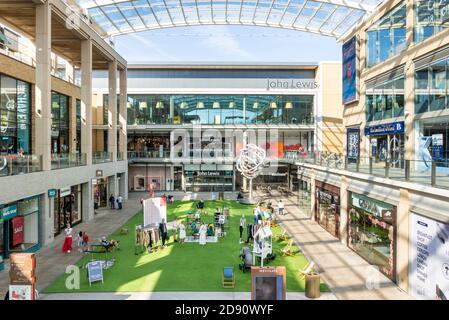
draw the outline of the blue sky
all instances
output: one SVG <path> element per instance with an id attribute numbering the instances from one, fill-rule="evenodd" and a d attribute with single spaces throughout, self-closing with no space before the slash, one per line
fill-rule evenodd
<path id="1" fill-rule="evenodd" d="M 161 62 L 165 61 L 196 62 L 216 61 L 231 62 L 235 61 L 256 62 L 304 62 L 341 61 L 341 44 L 337 43 L 335 39 L 308 33 L 290 30 L 265 27 L 245 26 L 191 26 L 156 30 L 115 37 L 115 48 L 122 56 L 130 62 Z"/>

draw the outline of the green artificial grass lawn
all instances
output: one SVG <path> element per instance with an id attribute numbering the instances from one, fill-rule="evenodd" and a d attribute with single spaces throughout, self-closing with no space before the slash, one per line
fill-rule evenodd
<path id="1" fill-rule="evenodd" d="M 224 230 L 228 233 L 225 238 L 219 238 L 219 243 L 208 243 L 204 246 L 194 243 L 186 243 L 182 244 L 173 242 L 172 231 L 169 231 L 170 239 L 167 248 L 151 253 L 135 255 L 134 238 L 134 227 L 143 222 L 143 214 L 139 212 L 124 225 L 130 232 L 126 235 L 120 235 L 119 230 L 109 238 L 120 241 L 120 250 L 115 252 L 116 260 L 114 266 L 103 271 L 104 283 L 99 282 L 93 283 L 90 287 L 87 280 L 86 269 L 81 269 L 80 290 L 68 290 L 65 284 L 68 274 L 63 274 L 43 291 L 47 293 L 75 292 L 115 292 L 164 291 L 226 291 L 251 292 L 251 278 L 249 270 L 244 273 L 237 268 L 240 262 L 239 253 L 244 244 L 239 244 L 239 219 L 243 213 L 246 217 L 247 224 L 253 222 L 252 206 L 239 204 L 234 201 L 205 201 L 205 208 L 209 214 L 202 220 L 212 223 L 214 208 L 230 207 L 230 227 Z M 276 255 L 276 259 L 269 262 L 266 266 L 285 266 L 287 270 L 287 291 L 302 292 L 306 289 L 304 280 L 300 280 L 298 270 L 304 268 L 308 260 L 294 247 L 295 256 L 290 257 L 281 257 L 280 251 L 288 242 L 279 242 L 275 240 L 282 231 L 281 227 L 274 227 L 273 232 L 273 251 Z M 185 202 L 177 201 L 172 204 L 168 204 L 167 216 L 169 221 L 177 220 L 185 218 L 188 212 L 194 212 L 194 201 Z M 233 266 L 236 280 L 235 288 L 231 289 L 223 288 L 221 281 L 222 271 L 224 266 Z M 329 291 L 328 287 L 322 282 L 321 291 Z M 190 235 L 189 229 L 187 226 L 187 235 Z M 81 260 L 78 265 L 83 265 Z M 243 235 L 246 237 L 246 229 Z"/>

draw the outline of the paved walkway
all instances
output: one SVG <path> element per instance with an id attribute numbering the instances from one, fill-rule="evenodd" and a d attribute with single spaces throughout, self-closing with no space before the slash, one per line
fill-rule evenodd
<path id="1" fill-rule="evenodd" d="M 86 231 L 91 241 L 95 241 L 104 236 L 110 235 L 126 222 L 130 218 L 136 214 L 141 208 L 138 194 L 129 193 L 129 200 L 125 202 L 122 210 L 99 209 L 94 220 L 89 222 L 83 222 L 73 228 L 73 237 L 74 246 L 76 246 L 75 236 L 80 231 Z M 69 254 L 61 252 L 62 244 L 65 237 L 61 234 L 55 237 L 55 241 L 50 246 L 42 248 L 37 253 L 37 267 L 36 271 L 37 283 L 37 288 L 40 292 L 53 282 L 58 277 L 65 272 L 65 268 L 69 265 L 75 264 L 82 256 L 76 249 Z M 4 272 L 0 272 L 0 299 L 3 299 L 8 289 L 9 283 L 9 263 L 6 264 Z"/>
<path id="2" fill-rule="evenodd" d="M 371 265 L 329 233 L 320 226 L 316 222 L 312 221 L 301 212 L 297 205 L 297 197 L 288 198 L 274 195 L 272 197 L 275 208 L 278 199 L 282 199 L 286 207 L 287 215 L 279 217 L 281 224 L 293 238 L 302 251 L 308 259 L 314 259 L 323 279 L 338 299 L 348 300 L 349 299 L 380 299 L 385 300 L 408 299 L 413 298 L 403 291 L 394 283 L 378 271 L 374 270 Z M 370 290 L 366 287 L 367 275 L 369 275 L 369 279 L 378 279 L 379 287 Z M 267 195 L 259 198 L 267 201 Z"/>

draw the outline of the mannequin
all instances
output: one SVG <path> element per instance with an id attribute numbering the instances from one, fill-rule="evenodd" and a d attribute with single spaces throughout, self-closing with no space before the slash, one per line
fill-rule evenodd
<path id="1" fill-rule="evenodd" d="M 62 252 L 65 252 L 70 253 L 72 249 L 72 229 L 69 224 L 64 232 L 65 232 L 65 237 L 62 248 Z"/>
<path id="2" fill-rule="evenodd" d="M 199 240 L 199 244 L 202 245 L 206 245 L 206 238 L 207 226 L 206 224 L 202 224 L 199 229 L 199 235 L 200 233 Z"/>

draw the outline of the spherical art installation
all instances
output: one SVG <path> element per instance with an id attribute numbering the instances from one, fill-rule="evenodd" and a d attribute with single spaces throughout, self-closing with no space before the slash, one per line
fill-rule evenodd
<path id="1" fill-rule="evenodd" d="M 249 204 L 253 204 L 252 195 L 252 180 L 259 175 L 263 168 L 266 161 L 266 154 L 265 150 L 258 146 L 254 144 L 247 144 L 241 151 L 236 161 L 236 168 L 245 178 L 249 179 L 250 184 L 249 191 L 249 199 L 242 201 Z"/>

